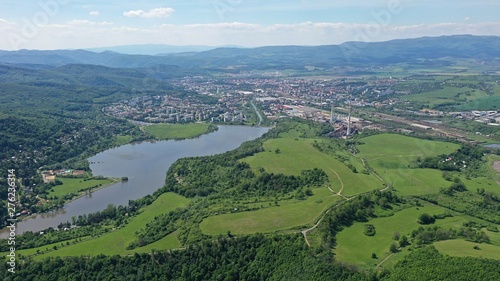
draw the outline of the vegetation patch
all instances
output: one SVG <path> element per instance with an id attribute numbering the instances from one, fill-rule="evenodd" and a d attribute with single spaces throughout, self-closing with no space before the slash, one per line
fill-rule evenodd
<path id="1" fill-rule="evenodd" d="M 417 217 L 424 213 L 430 214 L 432 216 L 444 213 L 449 210 L 441 207 L 425 204 L 424 206 L 416 207 L 411 207 L 395 212 L 393 216 L 369 219 L 369 223 L 377 230 L 376 235 L 367 237 L 364 233 L 366 222 L 357 222 L 338 233 L 337 238 L 337 245 L 334 251 L 338 260 L 355 264 L 363 268 L 370 268 L 376 265 L 369 253 L 375 253 L 379 259 L 383 259 L 389 255 L 391 244 L 397 243 L 398 248 L 406 246 L 408 242 L 413 243 L 412 236 L 412 232 L 421 226 L 417 221 Z M 435 221 L 435 225 L 446 230 L 450 228 L 457 229 L 462 228 L 464 223 L 468 222 L 468 218 L 464 216 L 455 216 L 444 219 Z M 408 251 L 402 251 L 399 255 L 405 255 Z"/>
<path id="2" fill-rule="evenodd" d="M 73 193 L 78 193 L 82 191 L 89 190 L 95 190 L 102 187 L 110 184 L 117 181 L 109 179 L 97 179 L 75 178 L 63 178 L 61 177 L 57 179 L 60 180 L 62 184 L 60 185 L 55 185 L 47 196 L 48 198 L 53 197 L 53 198 L 57 197 L 62 198 Z"/>
<path id="3" fill-rule="evenodd" d="M 194 123 L 190 124 L 157 124 L 146 126 L 142 129 L 157 139 L 165 140 L 170 139 L 179 139 L 194 138 L 212 131 L 216 130 L 217 128 L 215 125 L 203 123 Z"/>
<path id="4" fill-rule="evenodd" d="M 368 165 L 372 168 L 384 179 L 386 183 L 395 188 L 396 192 L 402 195 L 413 195 L 431 193 L 437 192 L 442 187 L 450 185 L 442 177 L 442 173 L 437 170 L 428 168 L 424 169 L 416 168 L 413 161 L 429 156 L 434 156 L 444 153 L 451 153 L 457 150 L 460 146 L 456 144 L 437 141 L 425 140 L 401 135 L 389 134 L 379 134 L 360 139 L 361 145 L 357 146 L 360 152 L 357 156 L 364 159 Z"/>
<path id="5" fill-rule="evenodd" d="M 288 175 L 299 175 L 302 170 L 316 168 L 322 169 L 328 176 L 331 188 L 337 192 L 342 191 L 341 193 L 346 196 L 350 196 L 378 188 L 383 188 L 382 183 L 374 176 L 360 173 L 356 173 L 346 165 L 332 156 L 321 152 L 314 147 L 315 142 L 321 142 L 324 140 L 318 139 L 284 138 L 266 140 L 263 145 L 264 151 L 241 160 L 249 164 L 253 170 L 258 170 L 261 168 L 270 173 L 282 173 Z M 278 148 L 280 153 L 275 153 Z"/>
<path id="6" fill-rule="evenodd" d="M 122 254 L 131 254 L 135 252 L 149 251 L 151 247 L 144 249 L 138 248 L 133 251 L 126 251 L 127 245 L 136 239 L 135 232 L 143 227 L 156 216 L 163 214 L 184 206 L 189 202 L 189 200 L 173 193 L 164 193 L 157 198 L 152 204 L 146 207 L 136 216 L 131 218 L 128 224 L 123 227 L 113 230 L 106 234 L 89 240 L 80 242 L 75 244 L 60 248 L 56 251 L 52 251 L 38 257 L 37 260 L 47 256 L 66 256 L 95 255 L 104 254 L 109 255 Z M 175 236 L 171 236 L 155 244 L 156 249 L 171 249 L 181 246 L 177 239 L 174 239 Z M 46 247 L 44 246 L 39 248 L 43 251 Z M 22 255 L 24 251 L 19 251 Z"/>
<path id="7" fill-rule="evenodd" d="M 279 201 L 279 206 L 268 206 L 260 210 L 248 212 L 242 212 L 212 216 L 204 219 L 200 226 L 203 233 L 210 235 L 226 234 L 229 230 L 233 234 L 248 234 L 260 232 L 262 233 L 288 229 L 294 227 L 311 224 L 323 212 L 340 199 L 340 197 L 334 195 L 327 188 L 317 188 L 312 190 L 314 195 L 302 201 L 294 199 L 283 201 Z"/>

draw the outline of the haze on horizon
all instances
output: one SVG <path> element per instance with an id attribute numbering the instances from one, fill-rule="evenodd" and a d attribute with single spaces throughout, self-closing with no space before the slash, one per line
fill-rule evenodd
<path id="1" fill-rule="evenodd" d="M 500 2 L 496 0 L 479 0 L 475 1 L 457 0 L 432 1 L 428 0 L 371 0 L 354 2 L 347 0 L 278 0 L 274 1 L 252 0 L 226 0 L 160 1 L 156 0 L 144 2 L 125 0 L 98 1 L 94 0 L 29 0 L 25 1 L 3 0 L 0 12 L 0 50 L 35 49 L 62 49 L 91 48 L 124 45 L 151 44 L 184 45 L 203 45 L 212 46 L 233 45 L 251 47 L 271 45 L 317 45 L 338 44 L 348 41 L 360 41 L 371 42 L 395 39 L 461 34 L 484 35 L 500 35 Z"/>

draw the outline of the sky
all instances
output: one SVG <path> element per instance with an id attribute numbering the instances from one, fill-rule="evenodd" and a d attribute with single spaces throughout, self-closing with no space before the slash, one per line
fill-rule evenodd
<path id="1" fill-rule="evenodd" d="M 247 47 L 275 45 L 317 45 L 338 44 L 348 41 L 360 41 L 371 42 L 397 39 L 460 34 L 487 35 L 500 35 L 500 1 L 496 0 L 353 0 L 168 0 L 161 1 L 99 0 L 0 0 L 0 50 L 37 49 L 74 49 L 125 45 L 148 44 L 226 46 L 231 45 Z"/>

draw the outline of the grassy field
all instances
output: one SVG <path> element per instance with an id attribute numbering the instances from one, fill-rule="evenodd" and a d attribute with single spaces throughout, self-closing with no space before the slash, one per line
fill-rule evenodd
<path id="1" fill-rule="evenodd" d="M 416 195 L 436 192 L 442 187 L 448 187 L 450 183 L 443 179 L 441 171 L 430 169 L 415 169 L 407 167 L 419 157 L 431 156 L 436 155 L 450 153 L 459 148 L 457 144 L 435 141 L 425 140 L 394 134 L 381 134 L 360 139 L 364 144 L 358 146 L 359 152 L 358 157 L 365 159 L 372 168 L 387 182 L 393 185 L 397 192 L 402 195 Z"/>
<path id="2" fill-rule="evenodd" d="M 209 128 L 209 124 L 191 123 L 193 124 L 156 124 L 143 127 L 145 131 L 153 136 L 158 139 L 180 139 L 191 138 L 199 136 L 204 134 L 208 132 Z"/>
<path id="3" fill-rule="evenodd" d="M 423 207 L 413 207 L 396 212 L 393 216 L 373 219 L 368 222 L 366 222 L 375 226 L 376 233 L 373 237 L 364 235 L 364 225 L 367 223 L 356 223 L 340 232 L 337 236 L 337 247 L 335 251 L 338 260 L 341 261 L 355 264 L 363 268 L 372 268 L 379 263 L 390 254 L 389 247 L 394 241 L 393 236 L 396 231 L 410 238 L 411 232 L 421 226 L 417 221 L 418 216 L 423 213 L 433 214 L 441 214 L 449 210 L 442 207 L 430 205 L 426 205 Z M 454 213 L 455 217 L 450 217 L 436 221 L 432 226 L 436 225 L 445 228 L 457 228 L 462 226 L 464 222 L 471 220 L 471 217 Z M 409 251 L 405 250 L 392 256 L 389 260 L 397 260 Z M 376 254 L 378 258 L 374 260 L 371 256 L 372 252 Z"/>
<path id="4" fill-rule="evenodd" d="M 92 187 L 96 189 L 109 184 L 117 181 L 109 179 L 97 180 L 94 179 L 90 180 L 86 180 L 86 181 L 82 178 L 65 178 L 59 177 L 58 179 L 64 183 L 62 185 L 58 185 L 53 187 L 51 192 L 47 195 L 50 197 L 63 197 L 63 196 L 74 192 L 78 193 L 80 190 Z"/>
<path id="5" fill-rule="evenodd" d="M 129 143 L 132 138 L 132 136 L 128 135 L 124 135 L 126 136 L 116 136 L 115 141 L 115 145 L 118 146 L 124 145 Z"/>
<path id="6" fill-rule="evenodd" d="M 354 173 L 345 165 L 333 157 L 317 150 L 313 145 L 314 139 L 289 138 L 270 139 L 264 143 L 264 147 L 265 151 L 244 159 L 242 161 L 247 162 L 252 168 L 257 169 L 260 167 L 271 173 L 282 173 L 288 175 L 299 175 L 302 170 L 317 168 L 323 169 L 329 177 L 332 189 L 338 192 L 344 187 L 342 194 L 346 196 L 350 196 L 371 190 L 384 188 L 382 184 L 377 178 L 372 175 L 367 175 L 360 173 Z M 280 153 L 275 153 L 276 149 L 279 149 Z"/>
<path id="7" fill-rule="evenodd" d="M 324 188 L 317 188 L 313 190 L 314 195 L 302 201 L 296 199 L 280 201 L 278 206 L 267 207 L 256 211 L 244 212 L 218 215 L 209 217 L 203 220 L 200 226 L 203 233 L 210 235 L 226 234 L 228 230 L 233 234 L 250 234 L 259 232 L 264 233 L 289 229 L 293 227 L 303 226 L 312 224 L 320 215 L 337 201 L 342 198 L 334 194 L 329 189 Z"/>
<path id="8" fill-rule="evenodd" d="M 126 250 L 126 248 L 131 242 L 135 240 L 135 232 L 143 227 L 156 216 L 160 214 L 169 212 L 177 208 L 185 206 L 190 200 L 174 193 L 166 193 L 162 195 L 150 205 L 143 209 L 141 213 L 135 217 L 134 216 L 125 227 L 113 231 L 96 238 L 59 248 L 58 250 L 49 252 L 35 257 L 41 259 L 48 256 L 69 256 L 92 255 L 104 254 L 109 255 L 119 254 L 122 255 L 132 254 L 135 252 L 149 252 L 153 249 L 171 249 L 181 247 L 180 243 L 175 232 L 152 244 L 132 250 Z M 25 255 L 35 253 L 37 249 L 31 249 L 27 250 L 20 250 L 19 253 Z M 41 246 L 40 250 L 45 250 L 48 246 Z M 55 244 L 60 246 L 60 243 Z"/>
<path id="9" fill-rule="evenodd" d="M 487 94 L 483 91 L 466 87 L 455 87 L 445 86 L 443 89 L 435 91 L 428 92 L 417 94 L 408 95 L 403 97 L 406 100 L 424 103 L 431 107 L 431 108 L 441 104 L 450 103 L 454 103 L 458 102 L 465 105 L 465 104 L 473 102 L 480 99 L 486 99 L 488 98 Z"/>
<path id="10" fill-rule="evenodd" d="M 464 257 L 467 256 L 479 258 L 485 258 L 496 259 L 500 260 L 500 246 L 493 245 L 487 244 L 480 244 L 467 241 L 463 240 L 449 240 L 445 241 L 440 241 L 433 244 L 437 250 L 444 254 L 452 256 Z M 474 249 L 474 246 L 479 246 L 479 250 Z"/>

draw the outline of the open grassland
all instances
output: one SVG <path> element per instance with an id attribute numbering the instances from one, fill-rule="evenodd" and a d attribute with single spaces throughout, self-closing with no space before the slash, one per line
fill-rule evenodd
<path id="1" fill-rule="evenodd" d="M 199 136 L 204 134 L 208 132 L 209 128 L 209 124 L 201 123 L 195 123 L 191 124 L 156 124 L 143 127 L 145 131 L 153 136 L 158 139 L 180 139 L 191 138 Z"/>
<path id="2" fill-rule="evenodd" d="M 493 245 L 487 244 L 480 244 L 463 240 L 461 238 L 456 240 L 451 240 L 441 241 L 434 243 L 435 248 L 440 252 L 447 255 L 454 256 L 463 257 L 467 256 L 479 258 L 485 258 L 496 259 L 500 260 L 500 246 Z M 474 249 L 474 246 L 478 246 L 480 249 Z"/>
<path id="3" fill-rule="evenodd" d="M 309 169 L 318 168 L 323 169 L 330 179 L 331 186 L 334 191 L 338 192 L 343 188 L 341 194 L 345 196 L 350 196 L 376 189 L 380 189 L 384 186 L 375 176 L 352 172 L 346 165 L 329 155 L 322 153 L 313 147 L 313 142 L 322 140 L 292 138 L 280 138 L 268 140 L 264 144 L 265 151 L 241 160 L 250 164 L 253 169 L 263 168 L 270 173 L 282 173 L 288 175 L 299 175 L 301 171 Z M 275 153 L 278 148 L 280 153 Z"/>
<path id="4" fill-rule="evenodd" d="M 115 141 L 115 145 L 118 146 L 124 145 L 129 143 L 131 141 L 132 137 L 133 136 L 127 135 L 122 136 L 118 135 L 120 136 L 116 136 Z"/>
<path id="5" fill-rule="evenodd" d="M 381 134 L 360 139 L 364 144 L 357 146 L 360 152 L 357 156 L 366 160 L 369 165 L 388 183 L 393 185 L 396 191 L 402 195 L 417 195 L 437 192 L 440 188 L 450 186 L 449 182 L 443 179 L 441 171 L 430 169 L 421 169 L 409 168 L 409 165 L 419 157 L 424 157 L 450 153 L 460 148 L 457 144 L 419 139 L 395 134 Z"/>
<path id="6" fill-rule="evenodd" d="M 413 207 L 396 212 L 393 216 L 387 217 L 376 218 L 364 223 L 356 223 L 340 232 L 337 236 L 337 245 L 335 252 L 338 260 L 341 261 L 355 264 L 363 268 L 372 268 L 379 263 L 390 254 L 389 248 L 392 243 L 397 242 L 393 238 L 395 232 L 405 235 L 410 239 L 412 231 L 417 229 L 422 225 L 417 222 L 418 216 L 423 213 L 427 213 L 431 215 L 440 214 L 451 211 L 445 208 L 426 204 L 424 207 Z M 464 222 L 471 221 L 471 217 L 451 212 L 456 216 L 438 220 L 430 226 L 436 225 L 446 229 L 462 227 Z M 364 233 L 364 225 L 368 223 L 375 226 L 376 235 L 367 237 Z M 400 258 L 409 251 L 405 250 L 391 256 L 389 260 L 396 260 Z M 371 256 L 372 252 L 376 254 L 378 258 L 374 260 Z M 476 222 L 481 220 L 474 219 Z"/>
<path id="7" fill-rule="evenodd" d="M 177 239 L 177 235 L 175 232 L 152 244 L 132 250 L 126 250 L 126 247 L 135 240 L 135 231 L 141 229 L 156 216 L 169 212 L 183 206 L 187 205 L 190 200 L 174 193 L 164 193 L 150 205 L 144 208 L 140 214 L 130 219 L 130 222 L 122 228 L 113 231 L 96 238 L 63 247 L 58 249 L 36 257 L 38 260 L 48 256 L 69 256 L 92 255 L 104 254 L 109 255 L 119 254 L 121 255 L 132 254 L 135 252 L 149 252 L 153 249 L 159 250 L 162 249 L 171 249 L 180 247 L 180 243 Z M 25 254 L 35 253 L 37 249 L 28 249 Z M 45 250 L 48 246 L 39 247 L 41 251 Z M 23 249 L 19 253 L 24 254 Z"/>
<path id="8" fill-rule="evenodd" d="M 278 206 L 268 207 L 254 211 L 226 214 L 209 217 L 203 220 L 200 226 L 203 233 L 210 235 L 226 234 L 228 230 L 233 234 L 250 234 L 259 232 L 262 233 L 278 231 L 311 224 L 326 210 L 341 198 L 333 193 L 325 187 L 313 189 L 314 195 L 304 200 L 299 200 L 293 199 L 280 201 Z"/>
<path id="9" fill-rule="evenodd" d="M 424 103 L 430 107 L 434 107 L 438 105 L 450 103 L 473 103 L 481 99 L 488 99 L 489 97 L 484 91 L 467 87 L 457 87 L 445 86 L 443 89 L 439 90 L 422 93 L 418 94 L 413 94 L 402 97 L 406 100 Z"/>
<path id="10" fill-rule="evenodd" d="M 106 179 L 99 179 L 85 180 L 82 178 L 65 178 L 60 177 L 58 178 L 63 184 L 52 187 L 53 191 L 49 192 L 48 197 L 62 197 L 68 194 L 77 193 L 83 189 L 91 188 L 96 189 L 110 184 L 117 181 L 116 180 Z"/>

